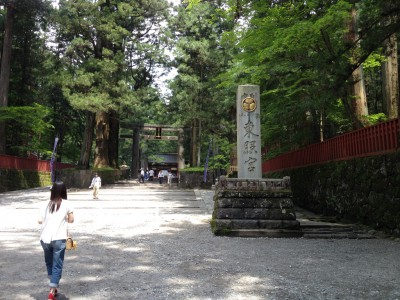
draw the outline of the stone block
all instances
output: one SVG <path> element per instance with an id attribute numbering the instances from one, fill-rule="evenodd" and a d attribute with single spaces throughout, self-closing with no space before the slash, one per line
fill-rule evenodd
<path id="1" fill-rule="evenodd" d="M 231 228 L 234 229 L 254 229 L 259 228 L 259 222 L 258 220 L 240 219 L 233 219 L 231 223 Z"/>
<path id="2" fill-rule="evenodd" d="M 231 208 L 232 206 L 232 202 L 235 200 L 231 198 L 218 198 L 217 201 L 216 201 L 219 208 Z"/>
<path id="3" fill-rule="evenodd" d="M 294 220 L 297 218 L 293 209 L 276 209 L 278 208 L 265 209 L 259 208 L 255 209 L 247 208 L 243 210 L 244 212 L 244 217 L 242 218 L 249 219 L 260 219 L 281 220 Z"/>
<path id="4" fill-rule="evenodd" d="M 216 191 L 216 195 L 220 198 L 291 198 L 291 194 L 290 190 L 276 190 L 278 191 L 272 190 L 259 191 L 247 190 L 228 190 L 219 189 L 217 190 Z"/>
<path id="5" fill-rule="evenodd" d="M 296 220 L 296 216 L 292 199 L 291 191 L 283 184 L 282 180 L 267 180 L 257 179 L 253 180 L 241 179 L 225 179 L 217 189 L 214 198 L 214 207 L 213 218 L 211 222 L 214 234 L 221 235 L 244 237 L 298 237 L 302 236 L 302 232 L 300 228 L 300 223 Z"/>
<path id="6" fill-rule="evenodd" d="M 274 229 L 282 228 L 283 229 L 300 229 L 300 222 L 296 220 L 258 220 L 259 228 Z"/>
<path id="7" fill-rule="evenodd" d="M 215 232 L 216 235 L 224 235 L 233 237 L 256 238 L 260 237 L 273 238 L 298 238 L 303 236 L 302 230 L 284 229 L 233 229 L 228 231 L 222 232 Z"/>
<path id="8" fill-rule="evenodd" d="M 215 221 L 215 229 L 219 230 L 226 229 L 231 229 L 232 227 L 232 220 L 228 219 L 219 219 Z"/>
<path id="9" fill-rule="evenodd" d="M 216 218 L 219 219 L 243 219 L 245 215 L 244 210 L 240 209 L 226 208 L 219 208 L 216 213 Z"/>

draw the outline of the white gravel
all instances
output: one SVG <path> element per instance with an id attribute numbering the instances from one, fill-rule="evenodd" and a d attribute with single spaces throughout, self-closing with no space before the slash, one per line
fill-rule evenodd
<path id="1" fill-rule="evenodd" d="M 400 299 L 400 242 L 387 239 L 357 240 L 326 240 L 216 237 L 211 232 L 209 223 L 212 204 L 212 191 L 178 190 L 147 184 L 139 186 L 119 185 L 103 187 L 100 192 L 100 200 L 91 200 L 91 190 L 70 191 L 68 195 L 75 207 L 75 223 L 72 230 L 73 236 L 78 242 L 78 249 L 67 252 L 63 276 L 59 290 L 60 294 L 57 299 L 189 299 L 194 300 L 217 299 L 247 300 L 272 299 Z M 46 274 L 42 251 L 38 240 L 37 209 L 42 201 L 47 201 L 49 194 L 48 188 L 0 194 L 0 299 L 45 299 L 48 292 Z"/>

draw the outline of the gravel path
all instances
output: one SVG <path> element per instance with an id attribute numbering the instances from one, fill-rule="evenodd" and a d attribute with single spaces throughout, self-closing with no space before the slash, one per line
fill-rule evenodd
<path id="1" fill-rule="evenodd" d="M 178 190 L 147 183 L 140 186 L 131 184 L 107 186 L 100 190 L 100 200 L 91 200 L 90 190 L 69 191 L 68 196 L 75 206 L 75 220 L 73 235 L 78 243 L 78 249 L 67 252 L 63 275 L 57 299 L 172 299 L 191 299 L 195 300 L 216 299 L 248 300 L 273 299 L 400 299 L 400 243 L 389 239 L 353 240 L 326 240 L 216 237 L 211 233 L 209 223 L 212 206 L 212 191 L 198 190 Z M 39 227 L 36 223 L 38 207 L 42 201 L 48 201 L 49 189 L 35 189 L 0 194 L 0 299 L 46 299 L 48 288 L 42 250 L 38 241 Z"/>

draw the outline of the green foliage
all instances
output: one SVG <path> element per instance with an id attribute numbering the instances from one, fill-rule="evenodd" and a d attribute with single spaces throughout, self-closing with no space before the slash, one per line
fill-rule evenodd
<path id="1" fill-rule="evenodd" d="M 221 81 L 219 87 L 230 88 L 234 85 L 251 83 L 260 85 L 262 93 L 261 98 L 261 110 L 262 142 L 268 149 L 268 157 L 320 141 L 321 131 L 324 139 L 352 130 L 352 112 L 339 100 L 347 98 L 349 78 L 353 70 L 361 63 L 366 71 L 379 68 L 383 58 L 380 51 L 381 42 L 377 42 L 376 32 L 398 32 L 399 26 L 393 19 L 394 9 L 398 4 L 369 1 L 363 1 L 359 7 L 362 41 L 361 47 L 350 42 L 348 38 L 348 26 L 351 15 L 352 1 L 289 1 L 275 2 L 270 5 L 260 2 L 246 1 L 240 14 L 241 20 L 233 31 L 224 34 L 225 40 L 233 44 L 236 50 L 229 70 L 218 77 Z M 391 21 L 385 24 L 392 24 L 391 30 L 376 20 L 389 18 L 385 12 L 393 15 Z M 368 82 L 369 91 L 380 89 L 380 81 Z M 379 104 L 373 105 L 371 99 L 371 108 L 378 113 Z M 367 95 L 376 97 L 379 93 L 371 93 Z"/>
<path id="2" fill-rule="evenodd" d="M 211 146 L 208 164 L 208 169 L 221 170 L 227 170 L 230 165 L 230 157 L 233 145 L 229 141 L 226 137 L 213 136 L 211 142 Z M 202 160 L 205 166 L 206 155 L 208 151 L 203 151 L 203 155 Z M 207 147 L 207 150 L 210 145 L 203 144 L 203 148 Z"/>
<path id="3" fill-rule="evenodd" d="M 0 121 L 5 121 L 10 124 L 8 134 L 13 134 L 14 131 L 21 141 L 21 142 L 11 146 L 10 150 L 17 154 L 24 154 L 28 151 L 36 151 L 42 154 L 47 154 L 51 153 L 51 145 L 46 145 L 45 141 L 42 138 L 53 126 L 46 121 L 49 114 L 49 109 L 39 104 L 36 103 L 31 106 L 18 106 L 0 107 Z"/>
<path id="4" fill-rule="evenodd" d="M 204 171 L 204 167 L 188 167 L 190 168 L 181 169 L 180 172 L 188 172 L 188 173 L 192 172 L 196 173 L 198 172 L 202 172 Z"/>
<path id="5" fill-rule="evenodd" d="M 209 162 L 209 169 L 221 169 L 226 170 L 229 166 L 230 163 L 229 156 L 228 156 L 220 154 L 210 157 Z"/>
<path id="6" fill-rule="evenodd" d="M 387 116 L 383 113 L 379 113 L 377 114 L 371 114 L 367 116 L 365 116 L 366 119 L 366 123 L 369 125 L 373 125 L 387 121 L 389 121 L 388 120 Z"/>
<path id="7" fill-rule="evenodd" d="M 230 40 L 224 37 L 224 33 L 233 28 L 233 23 L 227 17 L 226 5 L 219 1 L 197 1 L 186 7 L 180 8 L 176 17 L 170 19 L 171 30 L 178 32 L 175 51 L 175 62 L 178 74 L 170 83 L 172 95 L 168 104 L 168 111 L 173 122 L 181 126 L 194 127 L 198 128 L 200 133 L 199 141 L 193 139 L 190 146 L 185 145 L 185 149 L 191 150 L 193 159 L 196 147 L 201 147 L 201 160 L 203 162 L 209 146 L 205 146 L 212 135 L 224 138 L 231 138 L 234 129 L 231 121 L 233 116 L 232 105 L 234 101 L 230 92 L 234 91 L 236 86 L 231 91 L 223 87 L 217 88 L 222 82 L 218 75 L 229 66 L 231 55 Z"/>
<path id="8" fill-rule="evenodd" d="M 364 70 L 368 70 L 372 68 L 380 68 L 383 61 L 385 61 L 386 58 L 381 54 L 377 52 L 375 52 L 370 54 L 363 64 L 363 68 Z"/>
<path id="9" fill-rule="evenodd" d="M 321 131 L 324 139 L 352 130 L 352 114 L 346 105 L 350 73 L 361 64 L 364 70 L 370 116 L 365 116 L 365 125 L 384 121 L 381 81 L 381 64 L 386 60 L 381 44 L 387 37 L 400 31 L 399 13 L 400 2 L 379 0 L 351 1 L 346 0 L 274 1 L 215 1 L 188 0 L 176 8 L 176 13 L 168 13 L 167 1 L 115 1 L 59 0 L 59 8 L 51 9 L 51 1 L 17 0 L 12 56 L 9 101 L 10 108 L 1 109 L 0 119 L 7 122 L 7 151 L 11 154 L 22 154 L 29 149 L 49 154 L 55 136 L 60 137 L 59 158 L 71 162 L 78 161 L 86 117 L 81 111 L 104 112 L 115 111 L 120 121 L 129 124 L 158 123 L 190 127 L 196 119 L 201 126 L 201 163 L 205 162 L 209 139 L 214 140 L 209 162 L 209 168 L 225 168 L 229 163 L 231 145 L 235 140 L 235 93 L 239 84 L 258 84 L 261 88 L 261 109 L 262 143 L 268 148 L 267 157 L 320 141 Z M 153 81 L 160 67 L 176 68 L 178 76 L 170 81 L 171 95 L 165 99 Z M 149 156 L 161 151 L 176 152 L 176 142 L 141 142 L 144 153 Z M 353 4 L 358 9 L 360 41 L 356 43 L 350 42 L 348 25 Z M 120 160 L 131 160 L 131 141 L 121 142 Z M 165 48 L 173 49 L 174 61 L 170 62 Z M 4 21 L 5 9 L 0 9 L 0 18 Z M 187 130 L 185 143 L 191 136 Z M 168 27 L 162 25 L 169 17 Z M 4 23 L 0 27 L 3 37 Z"/>
<path id="10" fill-rule="evenodd" d="M 59 42 L 63 48 L 64 56 L 61 61 L 65 67 L 62 77 L 63 91 L 65 96 L 74 108 L 96 112 L 122 111 L 126 110 L 136 113 L 142 104 L 142 98 L 135 94 L 139 89 L 148 87 L 151 82 L 153 68 L 161 63 L 165 57 L 161 52 L 160 39 L 164 38 L 162 34 L 155 35 L 145 34 L 151 25 L 151 19 L 159 20 L 165 17 L 166 11 L 166 2 L 152 0 L 142 4 L 135 1 L 127 1 L 123 3 L 106 2 L 102 3 L 81 1 L 60 1 L 60 8 L 56 17 L 59 33 Z"/>
<path id="11" fill-rule="evenodd" d="M 335 106 L 328 112 L 327 113 L 327 119 L 331 121 L 334 124 L 336 124 L 336 134 L 341 134 L 346 132 L 351 131 L 352 125 L 349 119 L 345 117 L 343 101 L 340 99 L 338 99 Z"/>

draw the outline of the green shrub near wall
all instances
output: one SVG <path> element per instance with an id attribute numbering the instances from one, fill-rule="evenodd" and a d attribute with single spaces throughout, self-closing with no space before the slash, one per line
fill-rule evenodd
<path id="1" fill-rule="evenodd" d="M 318 213 L 345 218 L 371 226 L 377 229 L 381 229 L 396 235 L 400 235 L 400 153 L 362 158 L 343 161 L 331 162 L 326 164 L 301 168 L 268 174 L 268 177 L 277 177 L 290 176 L 293 195 L 293 200 L 295 204 Z"/>
<path id="2" fill-rule="evenodd" d="M 9 191 L 21 189 L 49 186 L 51 185 L 50 173 L 46 172 L 41 172 L 24 170 L 24 171 L 20 170 L 0 169 L 0 192 L 4 192 Z"/>

